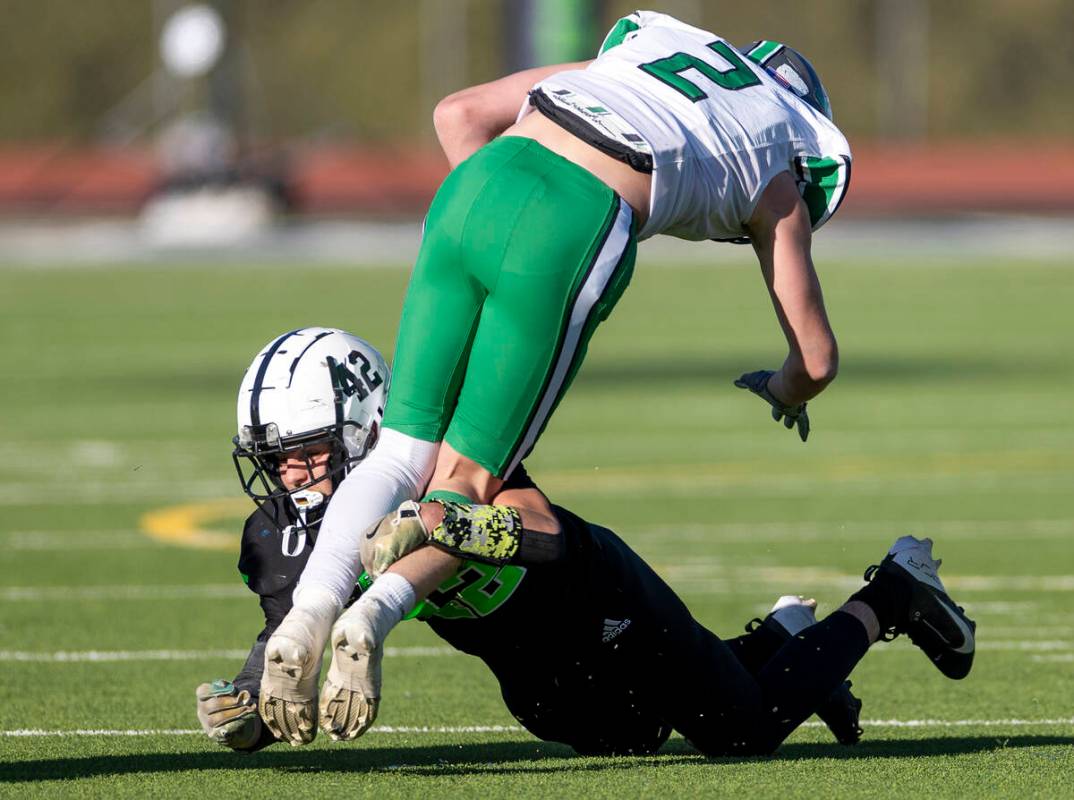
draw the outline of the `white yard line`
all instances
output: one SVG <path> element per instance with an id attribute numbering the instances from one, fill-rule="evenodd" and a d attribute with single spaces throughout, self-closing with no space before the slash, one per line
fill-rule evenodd
<path id="1" fill-rule="evenodd" d="M 1020 636 L 1028 635 L 1042 638 L 1074 637 L 1074 626 L 1066 625 L 1036 624 L 1036 616 L 1033 624 L 1020 626 L 987 624 L 986 631 L 988 637 L 1014 638 Z M 976 609 L 967 608 L 967 612 L 973 618 Z"/>
<path id="2" fill-rule="evenodd" d="M 861 720 L 860 724 L 864 727 L 887 728 L 947 728 L 970 727 L 1019 727 L 1042 726 L 1074 726 L 1074 718 L 1028 719 L 1010 718 L 1006 719 L 971 719 L 949 720 L 929 719 L 907 720 L 888 719 L 884 720 Z M 820 727 L 826 724 L 819 721 L 805 722 L 801 727 Z"/>
<path id="3" fill-rule="evenodd" d="M 590 470 L 549 471 L 542 476 L 542 487 L 554 496 L 618 497 L 626 495 L 667 499 L 668 493 L 701 495 L 709 499 L 725 497 L 752 497 L 811 498 L 819 492 L 835 491 L 844 496 L 927 497 L 949 495 L 955 490 L 966 492 L 1023 491 L 1043 494 L 1068 491 L 1074 471 L 1043 460 L 1040 466 L 1012 461 L 1009 465 L 954 463 L 947 471 L 899 472 L 882 460 L 867 460 L 837 463 L 806 475 L 772 475 L 753 470 L 752 465 L 666 465 L 655 471 L 609 468 L 594 472 Z M 152 476 L 125 481 L 117 480 L 78 481 L 65 487 L 64 501 L 80 505 L 103 505 L 115 503 L 197 501 L 206 497 L 234 496 L 233 479 L 186 481 Z M 55 492 L 48 480 L 11 482 L 0 485 L 0 506 L 21 506 L 55 501 Z"/>
<path id="4" fill-rule="evenodd" d="M 70 552 L 90 550 L 120 550 L 158 547 L 157 543 L 137 531 L 71 531 L 67 532 L 31 531 L 20 531 L 9 534 L 0 541 L 0 547 L 6 550 L 25 551 L 45 551 Z"/>
<path id="5" fill-rule="evenodd" d="M 1040 619 L 1039 603 L 1032 601 L 1001 601 L 976 600 L 966 603 L 967 613 L 1002 616 L 1008 616 L 1032 614 L 1036 619 Z M 1066 619 L 1067 615 L 1052 615 L 1059 619 Z"/>
<path id="6" fill-rule="evenodd" d="M 132 651 L 67 651 L 45 652 L 23 651 L 0 651 L 0 662 L 43 663 L 101 663 L 143 661 L 191 661 L 221 659 L 245 659 L 250 651 L 238 649 L 220 649 L 216 650 L 154 650 Z M 449 647 L 423 646 L 397 647 L 388 646 L 383 649 L 387 657 L 436 657 L 462 655 L 459 651 Z"/>
<path id="7" fill-rule="evenodd" d="M 203 730 L 197 729 L 85 729 L 63 730 L 18 729 L 12 730 L 0 731 L 0 737 L 95 737 L 162 736 L 204 736 Z M 370 729 L 369 733 L 399 734 L 436 734 L 440 733 L 461 734 L 519 732 L 524 730 L 519 726 L 490 725 L 472 725 L 468 726 L 377 726 Z"/>
<path id="8" fill-rule="evenodd" d="M 233 481 L 213 480 L 187 481 L 181 480 L 143 480 L 77 481 L 64 487 L 64 502 L 81 505 L 99 505 L 141 502 L 151 503 L 200 499 L 206 497 L 224 497 L 234 493 L 232 485 Z M 23 506 L 27 504 L 56 502 L 55 489 L 46 480 L 34 482 L 7 482 L 0 486 L 0 506 Z"/>
<path id="9" fill-rule="evenodd" d="M 874 463 L 875 471 L 855 470 L 844 465 L 828 470 L 819 469 L 807 475 L 766 475 L 750 472 L 737 473 L 731 470 L 701 472 L 694 464 L 678 473 L 672 465 L 648 472 L 606 469 L 599 472 L 551 473 L 542 477 L 542 487 L 553 496 L 598 498 L 630 495 L 635 499 L 653 497 L 666 501 L 669 495 L 700 495 L 710 500 L 726 497 L 778 498 L 812 498 L 819 492 L 835 492 L 843 496 L 927 497 L 950 496 L 953 491 L 990 493 L 1000 491 L 1021 491 L 1045 494 L 1069 490 L 1074 471 L 1052 468 L 1012 467 L 1008 469 L 986 466 L 973 470 L 964 463 L 948 472 L 901 474 Z"/>
<path id="10" fill-rule="evenodd" d="M 0 650 L 0 663 L 100 663 L 162 661 L 197 661 L 223 659 L 240 660 L 247 658 L 248 651 L 239 649 L 173 650 L 159 650 L 113 651 L 24 651 Z M 1074 651 L 1074 640 L 986 640 L 977 644 L 977 650 L 1040 653 L 1051 654 L 1030 656 L 1034 661 L 1074 661 L 1074 654 L 1064 651 Z M 446 657 L 462 655 L 458 650 L 444 646 L 417 646 L 397 647 L 387 646 L 384 654 L 389 657 Z M 893 645 L 873 649 L 877 653 L 909 651 L 914 646 L 903 639 Z"/>
<path id="11" fill-rule="evenodd" d="M 781 567 L 769 566 L 728 568 L 716 560 L 700 559 L 686 563 L 653 565 L 677 590 L 687 595 L 741 593 L 746 590 L 767 591 L 767 586 L 800 591 L 833 590 L 854 590 L 864 583 L 860 577 L 821 567 Z M 176 600 L 197 598 L 210 599 L 249 597 L 250 591 L 239 582 L 224 584 L 164 585 L 44 586 L 7 587 L 0 589 L 0 602 L 96 600 Z M 991 591 L 1074 592 L 1074 575 L 951 575 L 943 576 L 946 585 L 951 589 L 963 592 Z M 967 603 L 972 611 L 975 604 Z M 1017 606 L 1007 603 L 1004 608 Z"/>
<path id="12" fill-rule="evenodd" d="M 1074 534 L 1074 519 L 1034 519 L 1024 520 L 981 521 L 977 520 L 901 520 L 857 522 L 764 522 L 724 523 L 692 523 L 680 525 L 626 526 L 618 532 L 628 538 L 670 538 L 676 541 L 732 543 L 829 541 L 846 539 L 857 541 L 888 537 L 903 533 L 933 537 L 940 541 L 951 539 L 1038 538 L 1061 538 Z"/>
<path id="13" fill-rule="evenodd" d="M 1034 622 L 1049 623 L 1040 625 L 1034 624 L 1031 633 L 1051 636 L 1056 634 L 1068 635 L 1074 632 L 1074 626 L 1067 625 L 1051 624 L 1069 620 L 1069 615 L 1058 613 L 1044 613 L 1039 609 L 1040 604 L 1033 601 L 974 601 L 965 602 L 966 611 L 973 619 L 978 620 L 982 617 L 1006 617 L 1015 616 L 1022 617 L 1031 616 Z M 1027 633 L 1026 626 L 999 625 L 987 624 L 988 635 L 999 636 L 1014 636 Z M 752 608 L 756 616 L 763 617 L 771 611 L 771 603 L 756 603 Z"/>
<path id="14" fill-rule="evenodd" d="M 169 600 L 198 598 L 213 599 L 240 597 L 255 597 L 248 588 L 236 579 L 235 583 L 184 585 L 115 585 L 93 586 L 6 587 L 0 590 L 0 601 L 18 602 L 25 601 L 119 600 Z"/>
<path id="15" fill-rule="evenodd" d="M 11 218 L 0 224 L 0 262 L 6 272 L 26 269 L 67 271 L 150 265 L 180 275 L 184 270 L 214 268 L 223 263 L 232 272 L 276 271 L 301 274 L 311 269 L 408 269 L 415 259 L 421 239 L 421 222 L 300 219 L 285 226 L 275 227 L 239 243 L 196 248 L 168 247 L 148 240 L 137 219 L 100 218 L 53 218 L 33 220 Z M 942 226 L 935 221 L 889 217 L 881 219 L 840 219 L 826 227 L 814 245 L 818 260 L 852 262 L 848 272 L 867 268 L 879 261 L 890 263 L 887 253 L 900 253 L 899 268 L 910 272 L 935 268 L 933 261 L 941 261 L 943 270 L 997 270 L 1006 260 L 1031 261 L 1036 266 L 1070 269 L 1074 235 L 1066 218 L 1011 214 L 982 214 L 944 219 Z M 661 235 L 646 242 L 645 263 L 646 269 L 683 268 L 712 269 L 712 246 Z M 719 252 L 720 264 L 749 265 L 750 248 L 724 248 Z"/>
<path id="16" fill-rule="evenodd" d="M 679 590 L 686 594 L 713 594 L 740 593 L 745 589 L 775 586 L 798 590 L 834 589 L 852 590 L 860 587 L 864 582 L 859 574 L 848 574 L 831 568 L 812 566 L 789 567 L 779 566 L 751 566 L 729 567 L 720 559 L 704 557 L 677 563 L 658 563 L 653 567 Z M 1041 575 L 963 575 L 955 573 L 940 576 L 950 590 L 965 592 L 990 591 L 1016 591 L 1065 592 L 1074 591 L 1074 574 Z"/>
<path id="17" fill-rule="evenodd" d="M 993 641 L 987 640 L 976 642 L 976 649 L 981 650 L 1027 651 L 1062 651 L 1074 649 L 1074 642 L 1059 640 L 1035 640 Z"/>
<path id="18" fill-rule="evenodd" d="M 899 720 L 895 719 L 860 721 L 863 728 L 984 728 L 1035 727 L 1074 726 L 1074 718 L 1028 719 L 962 719 L 956 720 L 922 719 Z M 204 735 L 200 729 L 79 729 L 64 730 L 16 729 L 0 731 L 0 737 L 21 738 L 44 737 L 121 737 L 144 736 L 197 736 Z M 509 725 L 464 725 L 460 726 L 375 726 L 369 732 L 384 734 L 454 734 L 515 733 L 524 731 L 522 727 Z M 801 727 L 813 728 L 823 726 L 822 721 L 805 722 Z"/>
<path id="19" fill-rule="evenodd" d="M 908 532 L 923 536 L 928 535 L 944 541 L 955 539 L 983 540 L 1010 537 L 1045 539 L 1064 538 L 1074 535 L 1074 520 L 1020 520 L 983 522 L 966 520 L 939 521 L 906 521 L 838 523 L 795 523 L 773 522 L 694 524 L 623 529 L 620 533 L 633 540 L 674 538 L 677 542 L 727 544 L 732 543 L 755 544 L 759 542 L 796 542 L 885 539 L 895 532 Z M 25 551 L 121 550 L 156 546 L 152 539 L 137 531 L 39 531 L 15 531 L 0 538 L 3 549 Z M 226 542 L 238 545 L 238 537 L 221 532 Z"/>

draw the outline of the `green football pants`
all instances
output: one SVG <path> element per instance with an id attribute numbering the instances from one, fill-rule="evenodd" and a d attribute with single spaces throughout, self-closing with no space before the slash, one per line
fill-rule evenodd
<path id="1" fill-rule="evenodd" d="M 631 278 L 636 251 L 636 235 L 631 208 L 594 175 L 527 138 L 502 136 L 483 148 L 449 174 L 434 199 L 426 219 L 423 239 L 402 312 L 384 426 L 425 441 L 444 441 L 497 476 L 506 477 L 534 445 L 580 366 L 595 327 L 608 316 Z"/>

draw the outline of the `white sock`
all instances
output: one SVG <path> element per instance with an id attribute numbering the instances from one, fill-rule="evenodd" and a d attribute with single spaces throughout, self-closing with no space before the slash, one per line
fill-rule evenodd
<path id="1" fill-rule="evenodd" d="M 817 623 L 814 611 L 811 607 L 806 605 L 799 596 L 787 595 L 779 598 L 770 613 L 773 618 L 792 636 Z"/>
<path id="2" fill-rule="evenodd" d="M 414 438 L 390 429 L 383 429 L 373 452 L 354 468 L 332 495 L 318 534 L 317 541 L 299 581 L 294 597 L 296 607 L 314 596 L 307 592 L 308 587 L 319 587 L 332 593 L 340 609 L 352 593 L 360 568 L 360 535 L 405 500 L 416 499 L 424 489 L 435 466 L 439 445 Z"/>
<path id="3" fill-rule="evenodd" d="M 375 642 L 383 643 L 388 634 L 416 604 L 416 596 L 412 585 L 401 575 L 389 572 L 384 574 L 374 582 L 373 586 L 366 590 L 353 607 L 362 612 L 373 631 Z"/>

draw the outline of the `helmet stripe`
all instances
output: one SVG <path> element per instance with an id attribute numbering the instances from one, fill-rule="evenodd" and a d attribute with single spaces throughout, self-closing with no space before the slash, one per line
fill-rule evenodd
<path id="1" fill-rule="evenodd" d="M 758 64 L 763 65 L 780 51 L 784 46 L 782 43 L 769 40 L 763 40 L 759 42 L 746 54 L 748 58 Z"/>
<path id="2" fill-rule="evenodd" d="M 296 369 L 300 360 L 313 345 L 324 337 L 332 335 L 333 331 L 330 330 L 322 332 L 316 336 L 312 340 L 293 361 L 290 367 L 288 384 L 288 388 L 291 387 Z"/>
<path id="3" fill-rule="evenodd" d="M 251 425 L 256 426 L 261 424 L 259 408 L 259 401 L 264 379 L 271 360 L 284 342 L 289 338 L 297 334 L 302 329 L 297 329 L 279 337 L 271 346 L 260 364 L 251 392 L 250 407 Z"/>
<path id="4" fill-rule="evenodd" d="M 339 368 L 338 362 L 331 356 L 327 356 L 326 361 L 332 386 L 336 425 L 342 425 L 344 421 L 344 389 L 340 379 Z"/>

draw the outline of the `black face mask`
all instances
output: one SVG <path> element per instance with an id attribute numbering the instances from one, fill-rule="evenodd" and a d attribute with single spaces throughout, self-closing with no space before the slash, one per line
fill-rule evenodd
<path id="1" fill-rule="evenodd" d="M 334 490 L 356 459 L 347 459 L 344 441 L 333 431 L 320 431 L 313 437 L 305 437 L 301 443 L 293 443 L 288 447 L 277 440 L 271 442 L 234 438 L 233 460 L 243 490 L 279 529 L 290 526 L 315 532 L 327 506 L 327 495 L 331 494 L 325 482 Z M 324 475 L 313 479 L 293 489 L 285 487 L 280 476 L 280 463 L 282 458 L 301 453 L 304 460 L 307 475 L 314 475 L 313 459 L 306 450 L 311 446 L 328 447 L 329 456 Z"/>

